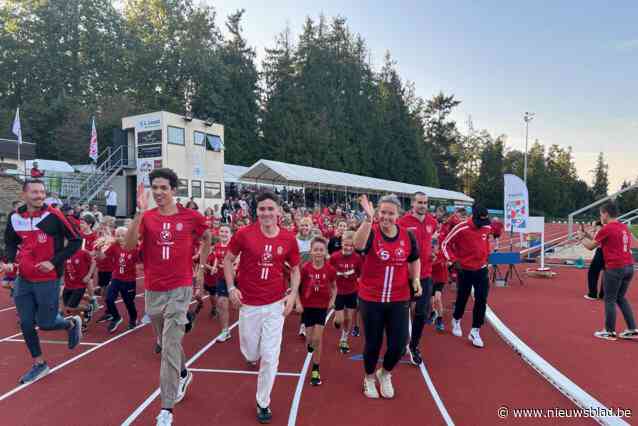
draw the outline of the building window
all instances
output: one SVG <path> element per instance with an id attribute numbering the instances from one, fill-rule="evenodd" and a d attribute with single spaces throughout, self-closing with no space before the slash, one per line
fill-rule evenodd
<path id="1" fill-rule="evenodd" d="M 202 194 L 201 181 L 197 180 L 192 180 L 191 183 L 191 196 L 194 198 L 201 198 Z"/>
<path id="2" fill-rule="evenodd" d="M 221 184 L 218 182 L 205 182 L 205 198 L 208 199 L 221 199 L 222 195 L 221 190 Z"/>
<path id="3" fill-rule="evenodd" d="M 203 146 L 205 142 L 206 136 L 206 134 L 202 132 L 194 131 L 193 134 L 193 141 L 194 145 L 196 145 Z"/>
<path id="4" fill-rule="evenodd" d="M 189 196 L 188 185 L 188 179 L 178 179 L 177 196 L 180 197 L 187 197 Z"/>
<path id="5" fill-rule="evenodd" d="M 221 136 L 210 134 L 206 134 L 206 138 L 207 142 L 206 146 L 207 150 L 211 150 L 216 152 L 220 152 L 224 147 L 223 148 L 223 143 L 220 137 Z"/>
<path id="6" fill-rule="evenodd" d="M 168 126 L 168 143 L 173 144 L 180 145 L 184 145 L 185 132 L 183 128 Z"/>

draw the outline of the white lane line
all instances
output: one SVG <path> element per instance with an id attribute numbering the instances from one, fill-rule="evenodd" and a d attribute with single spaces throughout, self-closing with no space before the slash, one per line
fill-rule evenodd
<path id="1" fill-rule="evenodd" d="M 608 408 L 563 374 L 531 348 L 515 334 L 503 323 L 489 306 L 486 308 L 486 319 L 504 341 L 529 365 L 559 391 L 569 399 L 577 406 L 592 413 L 592 418 L 601 425 L 618 426 L 630 426 L 623 419 L 615 415 L 616 410 L 612 408 Z"/>
<path id="2" fill-rule="evenodd" d="M 107 345 L 149 324 L 140 324 L 132 329 L 130 329 L 107 340 L 93 347 L 82 353 L 75 356 L 51 369 L 49 374 L 53 373 L 78 360 Z M 0 396 L 0 401 L 2 401 L 36 382 L 31 382 L 29 383 L 20 385 L 8 392 Z M 191 305 L 197 301 L 193 300 L 189 305 Z M 206 296 L 202 299 L 205 299 L 209 296 Z M 9 338 L 15 337 L 14 335 Z"/>
<path id="3" fill-rule="evenodd" d="M 128 418 L 123 421 L 122 426 L 128 426 L 132 424 L 136 419 L 160 394 L 160 388 L 157 388 L 154 392 L 149 395 L 146 400 L 131 413 Z M 216 343 L 221 335 L 221 333 L 213 339 L 201 349 L 192 357 L 186 362 L 186 367 L 188 367 L 200 357 L 209 349 Z M 238 324 L 238 320 L 229 327 L 229 331 L 236 327 Z"/>
<path id="4" fill-rule="evenodd" d="M 258 371 L 240 370 L 213 369 L 207 369 L 191 368 L 188 370 L 193 372 L 208 373 L 222 373 L 237 374 L 254 375 L 258 375 L 259 373 Z M 301 373 L 278 372 L 277 375 L 280 376 L 284 376 L 297 377 L 301 376 Z"/>
<path id="5" fill-rule="evenodd" d="M 67 345 L 69 341 L 48 340 L 39 339 L 40 343 L 55 344 L 62 344 Z M 85 342 L 80 342 L 79 345 L 84 346 L 98 346 L 101 344 L 97 343 Z M 8 339 L 4 341 L 9 342 L 19 342 L 23 343 L 26 342 L 22 339 L 17 339 L 11 338 L 13 339 Z"/>
<path id="6" fill-rule="evenodd" d="M 424 364 L 425 363 L 420 363 L 420 369 L 421 373 L 432 396 L 441 414 L 445 421 L 447 426 L 453 426 L 455 425 L 433 383 Z"/>
<path id="7" fill-rule="evenodd" d="M 294 426 L 296 423 L 299 407 L 300 400 L 307 374 L 308 369 L 312 358 L 312 353 L 308 353 L 305 358 L 299 379 L 296 387 L 294 396 L 291 404 L 291 408 L 287 425 L 290 426 Z M 326 317 L 325 324 L 327 324 L 331 315 L 335 311 L 331 310 Z"/>

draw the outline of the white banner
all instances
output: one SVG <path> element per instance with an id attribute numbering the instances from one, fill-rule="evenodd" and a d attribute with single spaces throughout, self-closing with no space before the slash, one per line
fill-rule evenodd
<path id="1" fill-rule="evenodd" d="M 527 187 L 523 181 L 517 176 L 510 174 L 504 174 L 504 199 L 505 221 L 504 225 L 506 232 L 526 232 L 529 215 L 529 200 Z"/>
<path id="2" fill-rule="evenodd" d="M 139 131 L 156 130 L 161 129 L 161 116 L 151 116 L 145 118 L 139 119 L 136 124 L 136 131 L 139 132 Z"/>
<path id="3" fill-rule="evenodd" d="M 141 159 L 137 158 L 137 185 L 143 182 L 145 188 L 150 188 L 150 184 L 149 175 L 153 169 L 162 167 L 162 160 L 157 158 L 145 158 Z"/>

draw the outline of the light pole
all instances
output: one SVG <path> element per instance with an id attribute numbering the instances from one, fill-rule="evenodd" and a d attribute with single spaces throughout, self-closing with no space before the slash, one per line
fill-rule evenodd
<path id="1" fill-rule="evenodd" d="M 529 123 L 534 117 L 535 113 L 525 112 L 523 118 L 525 122 L 525 140 L 524 163 L 524 180 L 525 184 L 527 184 L 527 180 L 528 146 L 528 131 Z"/>

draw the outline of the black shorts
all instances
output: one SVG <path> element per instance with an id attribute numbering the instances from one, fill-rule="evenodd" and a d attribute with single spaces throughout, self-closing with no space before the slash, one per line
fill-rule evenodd
<path id="1" fill-rule="evenodd" d="M 77 308 L 79 305 L 84 295 L 86 288 L 69 289 L 64 288 L 62 295 L 63 305 L 68 308 Z"/>
<path id="2" fill-rule="evenodd" d="M 442 292 L 444 285 L 444 283 L 435 283 L 433 284 L 432 293 L 433 297 L 435 293 L 438 292 Z"/>
<path id="3" fill-rule="evenodd" d="M 98 286 L 102 288 L 107 287 L 110 283 L 112 275 L 112 272 L 104 271 L 98 271 Z"/>
<path id="4" fill-rule="evenodd" d="M 340 295 L 338 294 L 335 299 L 335 311 L 342 311 L 344 308 L 349 309 L 357 309 L 357 301 L 358 299 L 357 292 L 353 293 Z"/>
<path id="5" fill-rule="evenodd" d="M 229 297 L 228 288 L 224 278 L 221 279 L 217 281 L 216 290 L 218 297 Z"/>
<path id="6" fill-rule="evenodd" d="M 209 284 L 205 283 L 204 286 L 205 291 L 207 291 L 210 296 L 215 296 L 217 293 L 217 286 L 214 284 Z"/>
<path id="7" fill-rule="evenodd" d="M 327 315 L 327 309 L 319 308 L 304 308 L 301 317 L 301 322 L 307 327 L 311 327 L 317 325 L 325 326 L 325 323 Z"/>

